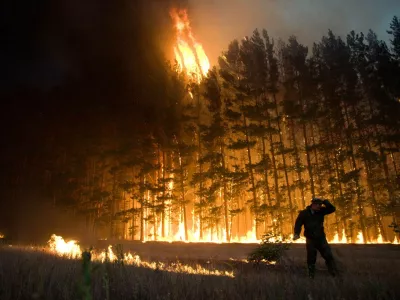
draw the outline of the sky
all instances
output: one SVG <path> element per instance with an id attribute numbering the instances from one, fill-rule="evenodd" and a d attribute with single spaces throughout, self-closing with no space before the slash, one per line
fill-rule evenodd
<path id="1" fill-rule="evenodd" d="M 387 39 L 386 31 L 389 27 L 390 22 L 394 15 L 400 16 L 400 4 L 399 0 L 283 0 L 189 0 L 192 24 L 199 41 L 202 42 L 213 64 L 222 50 L 226 49 L 229 42 L 236 38 L 241 38 L 247 35 L 251 35 L 255 28 L 266 28 L 271 36 L 284 39 L 295 34 L 302 43 L 309 45 L 318 40 L 330 29 L 335 33 L 344 36 L 351 30 L 366 32 L 371 29 L 378 33 L 378 38 Z"/>
<path id="2" fill-rule="evenodd" d="M 96 65 L 100 62 L 105 62 L 111 65 L 119 63 L 118 67 L 129 67 L 129 61 L 135 54 L 136 47 L 130 48 L 127 45 L 136 43 L 138 38 L 131 33 L 135 25 L 135 18 L 125 7 L 140 0 L 107 1 L 85 0 L 34 0 L 5 0 L 0 11 L 0 30 L 5 29 L 0 36 L 0 88 L 18 84 L 39 86 L 49 88 L 62 84 L 70 77 L 76 77 L 83 67 Z M 378 33 L 379 38 L 387 40 L 386 31 L 393 16 L 400 16 L 400 7 L 399 0 L 259 0 L 152 0 L 165 24 L 169 19 L 167 5 L 189 5 L 189 12 L 195 36 L 203 45 L 213 65 L 217 63 L 217 58 L 233 39 L 251 35 L 254 29 L 267 29 L 271 37 L 286 39 L 291 35 L 296 35 L 300 42 L 310 46 L 314 42 L 319 40 L 330 28 L 336 34 L 344 36 L 351 30 L 367 32 L 371 28 Z M 172 44 L 170 49 L 165 49 L 166 55 L 173 57 Z M 159 32 L 163 33 L 167 27 L 160 26 Z M 161 33 L 158 39 L 165 40 Z M 141 0 L 147 4 L 150 0 Z"/>

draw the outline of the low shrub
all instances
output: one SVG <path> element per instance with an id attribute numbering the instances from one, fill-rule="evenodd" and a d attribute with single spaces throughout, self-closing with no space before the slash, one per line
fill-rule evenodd
<path id="1" fill-rule="evenodd" d="M 261 244 L 248 255 L 248 260 L 251 262 L 259 263 L 263 261 L 269 263 L 279 263 L 281 260 L 286 250 L 288 250 L 290 246 L 287 239 L 278 237 L 271 233 L 266 233 L 262 238 Z"/>

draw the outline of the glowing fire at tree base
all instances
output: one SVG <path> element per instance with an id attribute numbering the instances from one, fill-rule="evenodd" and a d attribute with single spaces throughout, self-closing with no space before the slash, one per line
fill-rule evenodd
<path id="1" fill-rule="evenodd" d="M 188 240 L 185 240 L 185 232 L 183 223 L 180 222 L 176 232 L 171 232 L 169 237 L 161 237 L 161 227 L 157 229 L 158 234 L 157 238 L 153 238 L 145 241 L 175 242 L 196 243 L 228 243 L 225 230 L 221 228 L 220 232 L 215 232 L 213 233 L 209 230 L 204 230 L 202 239 L 200 237 L 199 226 L 193 226 L 198 229 L 188 230 Z M 381 234 L 379 233 L 376 239 L 371 241 L 365 242 L 362 235 L 361 231 L 357 233 L 355 241 L 350 240 L 346 235 L 345 231 L 343 229 L 340 235 L 337 231 L 332 239 L 328 240 L 329 243 L 334 244 L 394 244 L 398 246 L 399 242 L 396 235 L 392 242 L 384 240 Z M 256 237 L 255 228 L 253 228 L 242 236 L 232 236 L 229 242 L 231 243 L 256 244 L 262 241 Z M 281 236 L 276 236 L 275 241 L 282 240 L 289 241 L 292 243 L 301 244 L 306 242 L 305 238 L 300 238 L 299 240 L 293 241 L 293 236 L 292 234 L 285 238 Z"/>

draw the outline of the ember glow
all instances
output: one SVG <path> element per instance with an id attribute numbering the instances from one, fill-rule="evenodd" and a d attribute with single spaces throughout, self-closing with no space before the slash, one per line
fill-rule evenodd
<path id="1" fill-rule="evenodd" d="M 161 262 L 149 262 L 141 260 L 139 256 L 131 253 L 124 253 L 118 254 L 114 252 L 113 248 L 110 244 L 107 249 L 107 250 L 99 252 L 92 251 L 91 256 L 93 261 L 103 263 L 107 261 L 112 262 L 118 261 L 119 257 L 122 257 L 124 264 L 147 268 L 155 270 L 160 270 L 168 272 L 192 274 L 220 276 L 234 277 L 234 273 L 232 271 L 228 271 L 212 269 L 207 269 L 198 264 L 194 265 L 194 266 L 176 262 L 168 264 Z M 82 251 L 77 241 L 73 240 L 65 241 L 63 237 L 53 234 L 48 242 L 49 249 L 50 253 L 67 258 L 74 259 L 80 258 L 82 254 Z"/>
<path id="2" fill-rule="evenodd" d="M 202 45 L 195 39 L 186 10 L 181 10 L 173 9 L 170 13 L 176 32 L 176 42 L 174 49 L 175 58 L 181 71 L 185 72 L 189 78 L 195 82 L 200 82 L 203 77 L 206 76 L 210 68 L 210 63 L 208 58 Z"/>

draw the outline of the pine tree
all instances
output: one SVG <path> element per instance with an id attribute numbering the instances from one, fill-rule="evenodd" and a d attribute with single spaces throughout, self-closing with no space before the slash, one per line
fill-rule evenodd
<path id="1" fill-rule="evenodd" d="M 228 50 L 219 61 L 220 67 L 220 74 L 226 85 L 230 90 L 230 94 L 226 104 L 226 111 L 225 115 L 232 124 L 232 133 L 236 135 L 236 139 L 232 139 L 228 147 L 232 150 L 245 150 L 247 158 L 246 166 L 249 173 L 249 180 L 250 186 L 249 190 L 251 197 L 250 204 L 250 208 L 254 215 L 254 221 L 256 229 L 256 234 L 258 237 L 258 204 L 257 189 L 254 168 L 252 150 L 257 142 L 252 140 L 250 135 L 248 114 L 255 106 L 255 99 L 252 97 L 248 74 L 246 74 L 249 70 L 246 66 L 246 60 L 250 58 L 250 49 L 248 41 L 246 39 L 240 46 L 237 40 L 231 43 Z"/>
<path id="2" fill-rule="evenodd" d="M 282 158 L 282 166 L 285 177 L 286 189 L 287 194 L 289 203 L 289 208 L 291 224 L 294 224 L 295 219 L 294 214 L 294 206 L 291 193 L 291 186 L 289 180 L 287 159 L 286 155 L 290 153 L 292 149 L 285 148 L 283 137 L 283 127 L 282 123 L 283 115 L 280 113 L 277 99 L 279 75 L 278 70 L 278 62 L 276 57 L 274 53 L 274 41 L 269 38 L 267 31 L 263 30 L 263 36 L 265 40 L 265 44 L 267 57 L 268 67 L 267 91 L 271 96 L 273 101 L 272 103 L 274 107 L 275 121 L 277 128 L 279 138 L 278 147 L 278 152 Z"/>
<path id="3" fill-rule="evenodd" d="M 214 156 L 210 162 L 210 168 L 208 173 L 213 173 L 213 177 L 218 183 L 222 192 L 222 201 L 226 238 L 229 243 L 231 237 L 230 218 L 229 214 L 230 208 L 230 198 L 228 192 L 228 174 L 229 172 L 227 168 L 226 147 L 225 139 L 227 129 L 225 124 L 222 119 L 223 115 L 223 104 L 220 85 L 218 81 L 218 74 L 216 68 L 214 69 L 210 71 L 204 83 L 205 87 L 205 98 L 208 103 L 208 109 L 211 115 L 211 123 L 203 137 L 203 140 L 208 150 L 209 155 Z"/>
<path id="4" fill-rule="evenodd" d="M 390 30 L 388 30 L 388 33 L 392 36 L 391 43 L 392 44 L 393 52 L 394 55 L 397 60 L 400 60 L 400 21 L 398 17 L 396 16 L 394 16 L 390 24 Z"/>

